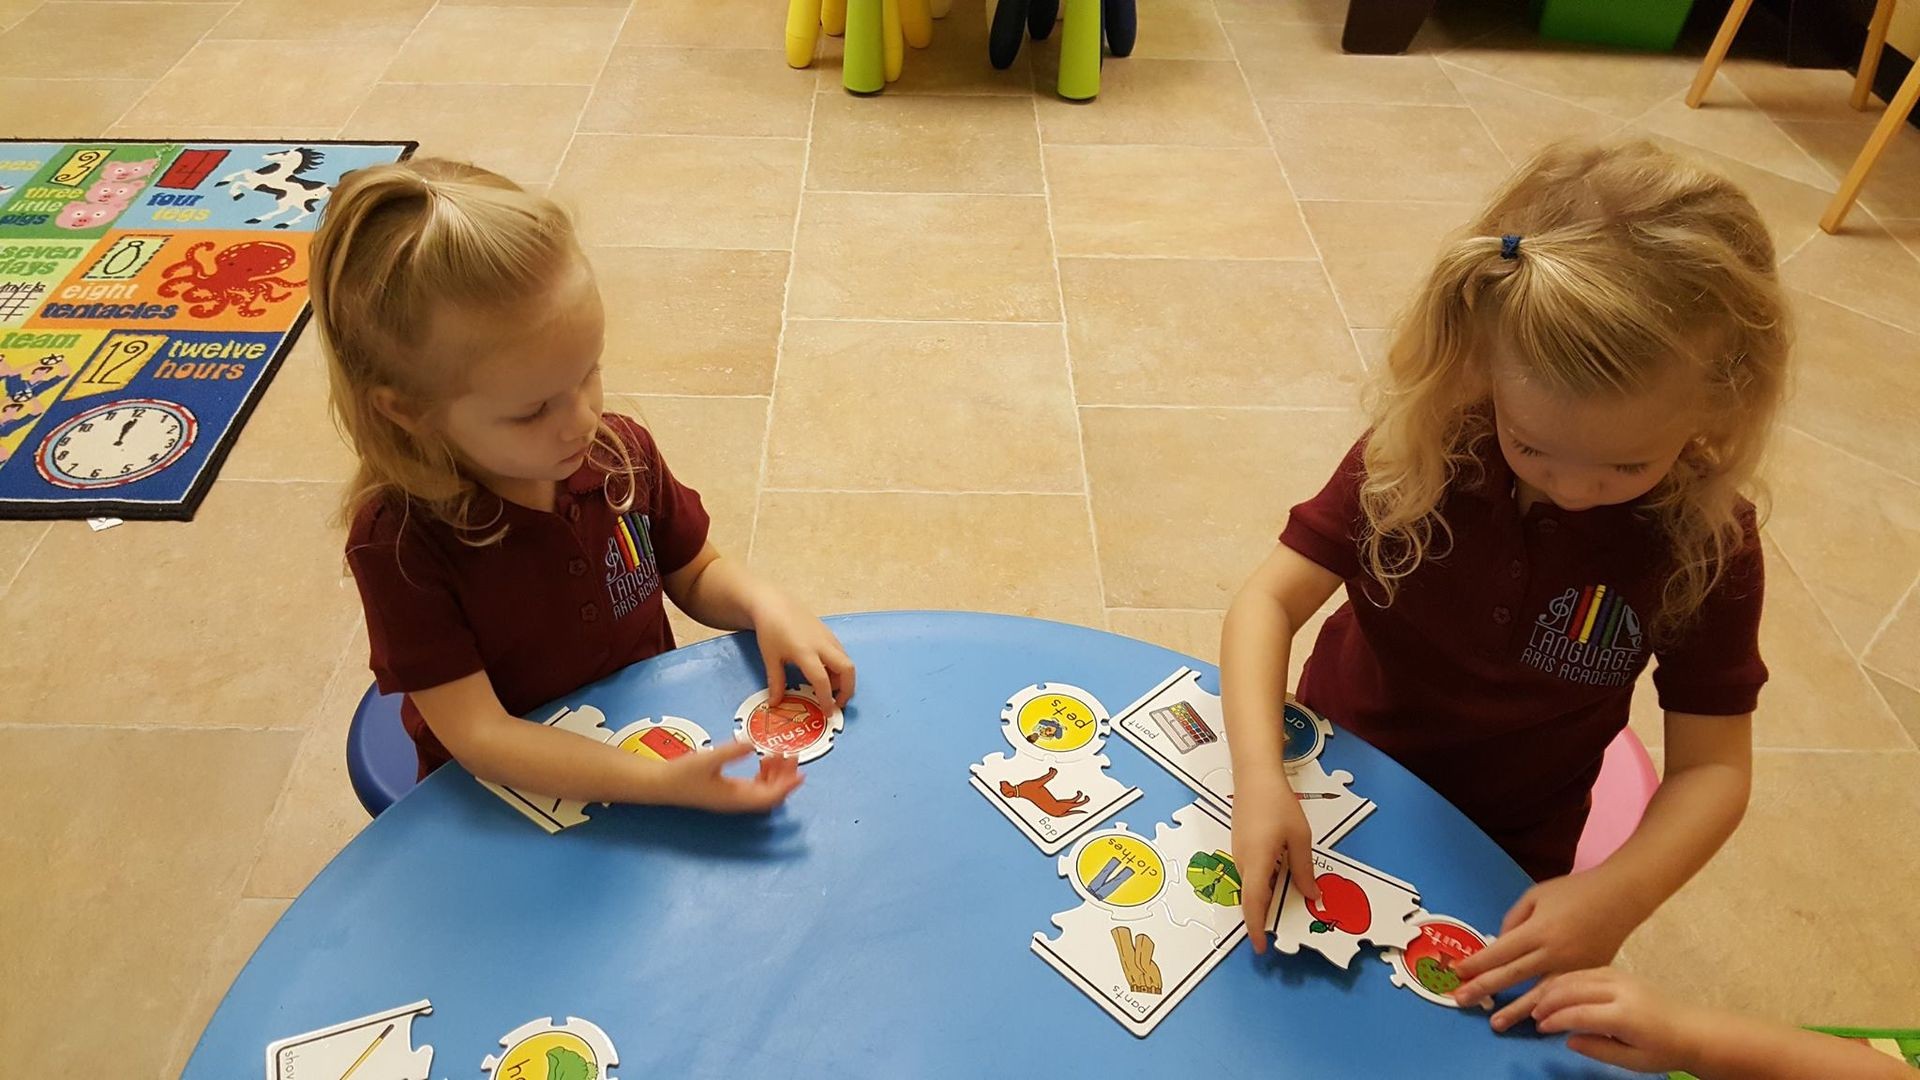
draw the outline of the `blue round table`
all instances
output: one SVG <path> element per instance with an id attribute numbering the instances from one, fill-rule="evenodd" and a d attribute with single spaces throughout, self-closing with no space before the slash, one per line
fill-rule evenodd
<path id="1" fill-rule="evenodd" d="M 968 764 L 1007 749 L 998 726 L 1002 703 L 1027 684 L 1062 681 L 1090 690 L 1115 714 L 1183 664 L 1216 687 L 1215 669 L 1156 646 L 1098 631 L 1014 617 L 950 613 L 884 613 L 829 620 L 859 667 L 859 689 L 837 742 L 786 806 L 767 818 L 722 817 L 671 808 L 591 806 L 589 823 L 549 836 L 454 766 L 442 769 L 361 832 L 295 901 L 231 986 L 183 1074 L 189 1080 L 258 1076 L 267 1042 L 427 997 L 434 1011 L 414 1024 L 415 1042 L 434 1046 L 434 1077 L 475 1077 L 501 1037 L 531 1018 L 581 1016 L 603 1027 L 619 1050 L 618 1077 L 1315 1077 L 1598 1077 L 1623 1075 L 1531 1033 L 1493 1035 L 1482 1012 L 1439 1008 L 1391 984 L 1388 967 L 1366 950 L 1343 972 L 1309 949 L 1290 957 L 1240 946 L 1146 1039 L 1137 1039 L 1028 950 L 1033 933 L 1057 934 L 1050 917 L 1079 903 L 1055 865 L 968 785 Z M 1491 930 L 1528 883 L 1522 871 L 1460 813 L 1378 751 L 1343 733 L 1322 758 L 1380 807 L 1336 849 L 1418 885 L 1426 907 Z M 598 707 L 614 729 L 643 716 L 682 715 L 727 739 L 734 710 L 764 679 L 751 639 L 736 635 L 647 660 L 554 703 Z M 1112 774 L 1146 792 L 1116 817 L 1145 836 L 1195 795 L 1116 734 L 1106 743 Z"/>

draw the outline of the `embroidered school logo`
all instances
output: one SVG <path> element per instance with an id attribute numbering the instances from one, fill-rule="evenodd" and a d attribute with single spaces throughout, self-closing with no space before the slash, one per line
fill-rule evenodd
<path id="1" fill-rule="evenodd" d="M 1537 618 L 1522 658 L 1528 664 L 1572 682 L 1605 687 L 1624 686 L 1633 681 L 1640 667 L 1645 650 L 1640 618 L 1623 596 L 1610 586 L 1601 584 L 1570 588 L 1548 603 L 1548 611 Z"/>
<path id="2" fill-rule="evenodd" d="M 650 597 L 661 585 L 649 530 L 650 522 L 646 515 L 630 512 L 617 517 L 604 561 L 606 569 L 605 579 L 615 619 L 621 618 Z"/>

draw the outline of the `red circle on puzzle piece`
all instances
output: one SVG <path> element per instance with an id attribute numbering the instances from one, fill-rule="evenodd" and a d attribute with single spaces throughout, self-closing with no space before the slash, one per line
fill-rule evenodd
<path id="1" fill-rule="evenodd" d="M 796 755 L 818 744 L 826 735 L 828 727 L 826 715 L 818 704 L 806 698 L 790 694 L 777 705 L 762 703 L 755 707 L 747 720 L 746 729 L 749 740 L 756 749 L 767 754 Z"/>
<path id="2" fill-rule="evenodd" d="M 1440 994 L 1449 994 L 1462 981 L 1452 974 L 1455 965 L 1485 948 L 1487 943 L 1476 931 L 1459 923 L 1435 920 L 1419 923 L 1420 935 L 1407 945 L 1404 951 L 1404 964 L 1428 990 Z"/>

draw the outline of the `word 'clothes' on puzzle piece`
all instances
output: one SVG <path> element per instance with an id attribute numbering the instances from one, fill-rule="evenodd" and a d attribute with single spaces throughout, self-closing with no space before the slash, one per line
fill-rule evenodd
<path id="1" fill-rule="evenodd" d="M 770 692 L 762 690 L 746 699 L 735 713 L 737 735 L 746 738 L 762 756 L 786 756 L 803 765 L 822 756 L 831 749 L 836 734 L 844 728 L 843 712 L 832 703 L 820 703 L 808 688 L 789 688 L 778 705 L 769 705 Z"/>
<path id="2" fill-rule="evenodd" d="M 1419 895 L 1412 885 L 1334 852 L 1316 846 L 1312 860 L 1321 897 L 1318 901 L 1307 900 L 1284 873 L 1266 924 L 1273 934 L 1275 947 L 1288 954 L 1297 953 L 1301 945 L 1308 945 L 1345 970 L 1365 939 L 1376 945 L 1402 949 L 1419 934 L 1410 919 L 1419 913 Z"/>
<path id="3" fill-rule="evenodd" d="M 1376 809 L 1376 803 L 1350 791 L 1351 774 L 1345 771 L 1330 773 L 1318 762 L 1310 760 L 1288 771 L 1289 782 L 1308 822 L 1315 844 L 1330 847 L 1346 835 Z"/>
<path id="4" fill-rule="evenodd" d="M 527 1022 L 501 1038 L 504 1053 L 485 1056 L 481 1066 L 491 1080 L 618 1080 L 608 1071 L 619 1064 L 613 1043 L 603 1030 L 591 1022 L 570 1016 L 565 1024 L 555 1025 L 550 1017 Z"/>
<path id="5" fill-rule="evenodd" d="M 1197 670 L 1182 667 L 1125 710 L 1114 722 L 1123 736 L 1220 810 L 1230 812 L 1233 793 L 1231 761 L 1220 697 L 1201 689 Z M 1328 720 L 1290 699 L 1283 708 L 1283 758 L 1290 775 L 1314 767 L 1334 729 Z M 1346 825 L 1349 830 L 1364 812 Z"/>
<path id="6" fill-rule="evenodd" d="M 1392 981 L 1430 1002 L 1452 1008 L 1461 1007 L 1450 995 L 1465 981 L 1453 970 L 1459 962 L 1485 949 L 1495 939 L 1480 933 L 1465 922 L 1449 916 L 1419 912 L 1409 921 L 1418 933 L 1405 947 L 1383 949 L 1379 956 L 1393 968 Z M 1491 999 L 1483 999 L 1478 1005 L 1486 1010 L 1494 1007 Z"/>
<path id="7" fill-rule="evenodd" d="M 1206 977 L 1245 936 L 1245 925 L 1224 940 L 1217 940 L 1203 925 L 1175 923 L 1157 906 L 1143 919 L 1117 920 L 1111 911 L 1089 901 L 1053 917 L 1052 922 L 1062 933 L 1055 939 L 1036 932 L 1031 943 L 1032 951 L 1105 1009 L 1135 1036 L 1145 1037 Z"/>
<path id="8" fill-rule="evenodd" d="M 1058 871 L 1084 900 L 1101 907 L 1119 919 L 1143 918 L 1156 908 L 1169 883 L 1169 869 L 1165 857 L 1150 841 L 1129 831 L 1125 823 L 1118 823 L 1112 828 L 1089 835 L 1058 860 Z"/>
<path id="9" fill-rule="evenodd" d="M 1066 684 L 1042 683 L 1022 689 L 1004 704 L 1001 715 L 1003 735 L 1018 754 L 1062 761 L 1072 761 L 1091 757 L 1099 753 L 1110 728 L 1110 716 L 1099 700 L 1083 689 Z"/>
<path id="10" fill-rule="evenodd" d="M 996 753 L 971 766 L 971 785 L 1046 854 L 1054 855 L 1143 794 L 1140 789 L 1116 781 L 1104 771 L 1110 762 L 1103 756 L 1059 763 L 1020 754 L 1010 756 Z"/>
<path id="11" fill-rule="evenodd" d="M 1212 808 L 1203 803 L 1193 803 L 1174 812 L 1174 825 L 1159 824 L 1153 845 L 1168 863 L 1171 879 L 1164 895 L 1168 914 L 1175 923 L 1201 925 L 1219 941 L 1245 931 L 1241 905 L 1242 877 L 1231 854 L 1231 830 Z"/>
<path id="12" fill-rule="evenodd" d="M 432 1013 L 431 1002 L 427 999 L 270 1043 L 266 1049 L 266 1079 L 276 1080 L 429 1080 L 434 1048 L 427 1044 L 414 1048 L 411 1027 L 414 1018 Z"/>
<path id="13" fill-rule="evenodd" d="M 585 801 L 565 799 L 524 791 L 481 779 L 484 786 L 551 834 L 586 821 Z M 605 715 L 592 706 L 583 706 L 576 710 L 564 708 L 545 721 L 543 725 L 569 731 L 603 742 L 613 739 L 613 733 L 604 726 Z"/>

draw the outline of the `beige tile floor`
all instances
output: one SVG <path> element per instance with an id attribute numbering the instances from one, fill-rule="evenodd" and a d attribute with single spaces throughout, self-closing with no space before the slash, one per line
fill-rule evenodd
<path id="1" fill-rule="evenodd" d="M 1433 244 L 1522 156 L 1560 134 L 1648 134 L 1726 171 L 1750 189 L 1775 230 L 1800 324 L 1798 390 L 1773 462 L 1772 589 L 1763 635 L 1777 677 L 1762 706 L 1754 806 L 1727 850 L 1628 945 L 1626 962 L 1684 994 L 1800 1021 L 1920 1024 L 1920 859 L 1920 437 L 1920 132 L 1903 129 L 1842 237 L 1817 235 L 1814 219 L 1874 119 L 1846 109 L 1847 76 L 1736 58 L 1697 113 L 1679 106 L 1693 57 L 1612 55 L 1552 46 L 1472 11 L 1430 27 L 1405 58 L 1342 56 L 1336 0 L 1143 0 L 1139 55 L 1109 64 L 1100 101 L 1068 106 L 1047 94 L 1057 43 L 1031 50 L 1006 74 L 986 67 L 977 4 L 962 3 L 885 97 L 853 101 L 838 89 L 838 42 L 825 42 L 817 73 L 784 68 L 777 5 L 741 0 L 523 4 L 366 0 L 163 3 L 0 0 L 0 135 L 400 137 L 490 165 L 570 201 L 587 228 L 610 300 L 609 380 L 716 510 L 716 536 L 827 611 L 920 604 L 1010 611 L 1108 627 L 1213 658 L 1222 607 L 1297 499 L 1311 492 L 1359 426 L 1356 390 Z M 0 922 L 6 937 L 0 1032 L 16 1066 L 139 1078 L 174 1071 L 244 956 L 315 872 L 365 822 L 343 777 L 341 733 L 366 679 L 364 640 L 329 516 L 348 460 L 323 415 L 323 376 L 309 339 L 278 378 L 194 524 L 0 524 L 0 817 Z"/>

